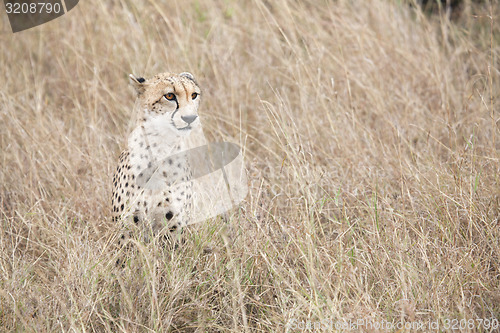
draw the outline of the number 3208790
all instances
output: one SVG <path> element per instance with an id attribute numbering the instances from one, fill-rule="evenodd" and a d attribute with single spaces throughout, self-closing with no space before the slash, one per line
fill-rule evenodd
<path id="1" fill-rule="evenodd" d="M 61 4 L 56 2 L 55 4 L 50 3 L 41 2 L 37 3 L 5 3 L 6 9 L 7 14 L 25 14 L 48 13 L 46 14 L 55 13 L 60 13 L 62 9 Z"/>

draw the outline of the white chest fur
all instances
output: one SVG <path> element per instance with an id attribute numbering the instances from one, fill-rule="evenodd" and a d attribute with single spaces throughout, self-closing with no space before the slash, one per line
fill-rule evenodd
<path id="1" fill-rule="evenodd" d="M 157 115 L 148 117 L 136 127 L 129 136 L 128 143 L 131 170 L 135 177 L 137 184 L 144 188 L 152 190 L 162 190 L 173 185 L 187 181 L 189 177 L 190 173 L 187 153 L 192 146 L 192 136 L 198 135 L 202 135 L 201 128 L 198 127 L 188 131 L 179 130 L 174 127 L 168 115 Z"/>

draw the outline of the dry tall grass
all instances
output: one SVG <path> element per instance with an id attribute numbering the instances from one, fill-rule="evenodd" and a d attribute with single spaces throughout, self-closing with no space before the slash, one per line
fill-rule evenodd
<path id="1" fill-rule="evenodd" d="M 500 8 L 497 0 L 474 5 L 468 0 L 461 16 L 452 22 L 444 15 L 428 16 L 402 1 L 289 1 L 175 1 L 85 0 L 65 16 L 42 26 L 12 35 L 5 13 L 1 15 L 0 158 L 0 326 L 6 331 L 148 332 L 153 331 L 298 331 L 306 323 L 366 320 L 411 323 L 438 321 L 443 332 L 448 319 L 500 319 L 500 165 L 499 96 Z M 245 151 L 250 191 L 246 201 L 227 223 L 218 219 L 188 228 L 184 246 L 173 252 L 151 243 L 137 243 L 138 252 L 125 269 L 116 269 L 114 243 L 118 228 L 110 221 L 111 176 L 128 130 L 135 96 L 128 85 L 127 74 L 150 75 L 165 71 L 192 71 L 205 91 L 200 112 L 208 138 L 239 142 Z M 491 331 L 477 323 L 460 331 Z M 364 326 L 353 331 L 370 331 L 376 328 Z"/>

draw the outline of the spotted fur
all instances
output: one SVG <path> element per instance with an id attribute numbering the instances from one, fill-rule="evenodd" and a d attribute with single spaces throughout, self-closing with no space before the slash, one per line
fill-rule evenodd
<path id="1" fill-rule="evenodd" d="M 204 139 L 198 115 L 198 109 L 201 97 L 201 91 L 192 74 L 188 73 L 175 74 L 163 73 L 148 79 L 129 76 L 137 93 L 136 114 L 137 120 L 128 138 L 127 147 L 120 155 L 118 166 L 113 178 L 112 210 L 114 219 L 137 226 L 146 235 L 156 235 L 164 231 L 168 232 L 179 231 L 189 223 L 192 206 L 192 172 L 185 151 L 192 147 L 194 137 Z M 120 242 L 127 237 L 123 235 Z"/>

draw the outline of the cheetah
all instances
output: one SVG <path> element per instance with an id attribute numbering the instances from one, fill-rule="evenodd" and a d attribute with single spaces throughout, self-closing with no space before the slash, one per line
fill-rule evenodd
<path id="1" fill-rule="evenodd" d="M 147 234 L 154 236 L 164 231 L 167 234 L 179 231 L 189 223 L 193 204 L 193 193 L 192 172 L 187 155 L 183 152 L 206 142 L 198 114 L 201 97 L 201 90 L 192 73 L 184 72 L 179 74 L 165 73 L 158 74 L 148 79 L 141 77 L 129 76 L 137 95 L 134 126 L 128 138 L 127 147 L 120 155 L 118 166 L 113 178 L 112 207 L 114 221 L 129 221 Z"/>

